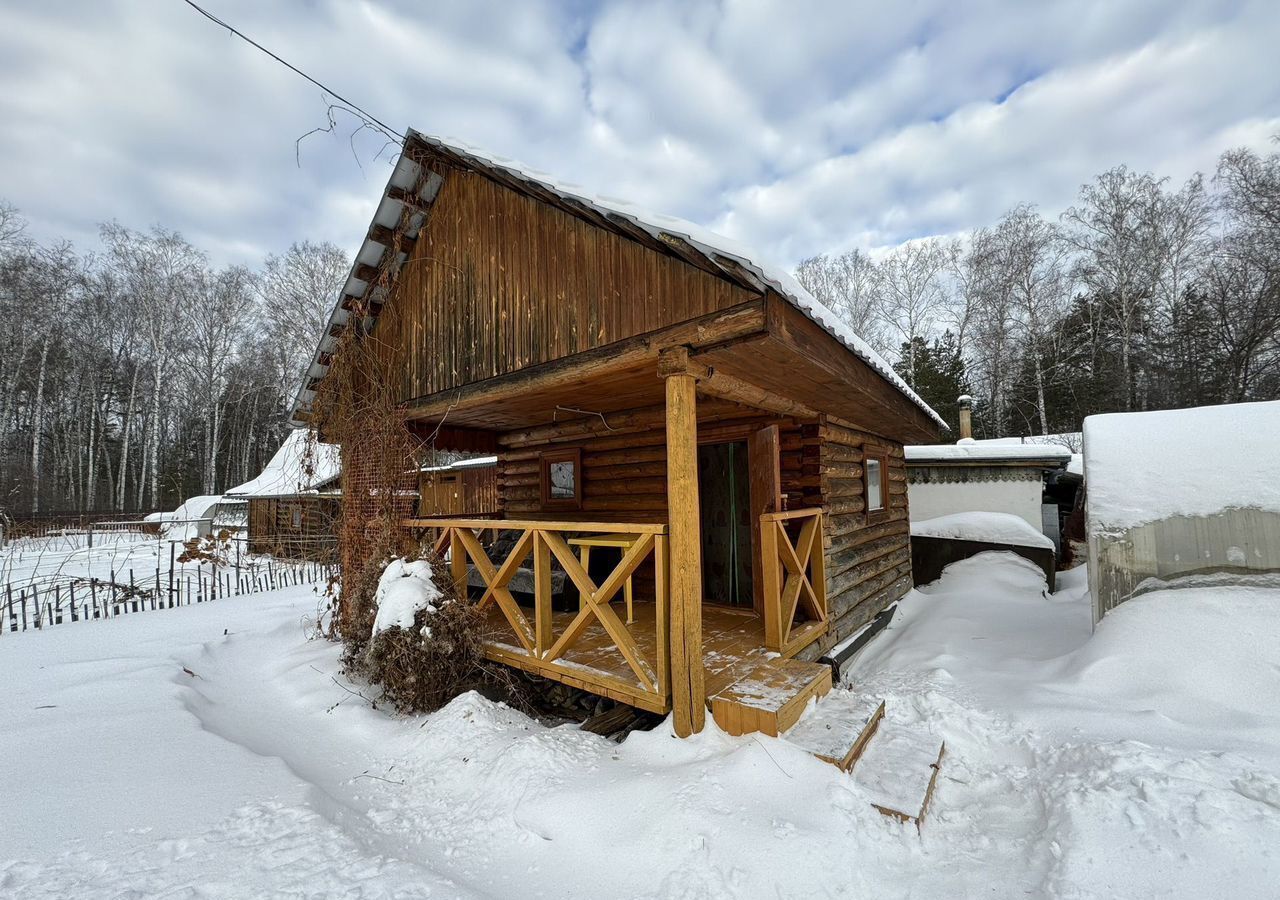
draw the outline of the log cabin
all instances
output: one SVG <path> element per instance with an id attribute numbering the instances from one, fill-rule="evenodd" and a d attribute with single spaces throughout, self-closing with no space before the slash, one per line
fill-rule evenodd
<path id="1" fill-rule="evenodd" d="M 403 526 L 430 532 L 459 586 L 470 584 L 491 625 L 486 651 L 490 659 L 646 710 L 671 714 L 677 735 L 701 731 L 708 711 L 726 731 L 781 733 L 831 684 L 831 668 L 814 661 L 909 590 L 911 583 L 905 444 L 936 440 L 944 423 L 873 350 L 787 274 L 691 224 L 589 194 L 477 150 L 410 131 L 294 406 L 294 424 L 306 425 L 317 386 L 329 371 L 338 336 L 348 327 L 398 355 L 395 390 L 411 426 L 441 449 L 495 454 L 499 539 L 493 518 L 408 519 Z"/>
<path id="2" fill-rule="evenodd" d="M 337 542 L 336 524 L 341 514 L 341 495 L 338 482 L 341 467 L 338 447 L 319 443 L 310 444 L 306 431 L 299 429 L 289 434 L 261 472 L 251 480 L 227 490 L 220 500 L 213 524 L 214 531 L 223 529 L 243 535 L 247 552 L 286 558 L 328 562 L 333 560 Z"/>

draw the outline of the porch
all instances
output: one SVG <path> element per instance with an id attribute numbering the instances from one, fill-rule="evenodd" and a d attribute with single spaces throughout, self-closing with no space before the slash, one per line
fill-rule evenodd
<path id="1" fill-rule="evenodd" d="M 742 308 L 681 335 L 675 347 L 653 338 L 598 358 L 590 354 L 532 372 L 499 377 L 444 397 L 416 401 L 409 414 L 435 444 L 496 452 L 500 508 L 497 518 L 410 519 L 408 527 L 433 530 L 433 543 L 451 560 L 455 584 L 466 587 L 489 619 L 489 658 L 647 710 L 673 713 L 676 734 L 699 732 L 709 708 L 723 727 L 773 730 L 807 699 L 830 688 L 830 672 L 793 658 L 829 630 L 824 541 L 828 489 L 842 495 L 860 487 L 861 466 L 842 462 L 823 470 L 820 454 L 822 418 L 814 407 L 740 377 L 745 364 L 759 370 L 763 309 Z M 721 369 L 691 357 L 692 344 L 722 347 Z M 844 515 L 862 510 L 862 499 L 850 496 L 836 509 Z M 586 564 L 585 543 L 609 549 L 591 553 L 591 562 L 610 561 L 608 570 Z M 634 615 L 627 619 L 624 600 L 630 591 Z"/>
<path id="2" fill-rule="evenodd" d="M 722 728 L 776 732 L 791 723 L 810 697 L 825 693 L 831 682 L 828 668 L 789 659 L 827 631 L 820 508 L 762 514 L 757 524 L 762 568 L 761 608 L 704 602 L 700 593 L 683 609 L 673 610 L 668 525 L 658 524 L 476 519 L 410 519 L 404 525 L 431 534 L 437 552 L 448 557 L 455 584 L 470 593 L 487 618 L 486 656 L 492 660 L 652 712 L 668 713 L 680 703 L 672 683 L 701 684 L 702 691 L 688 701 L 711 708 Z M 621 538 L 616 563 L 584 567 L 580 548 L 571 546 L 585 536 Z M 503 534 L 510 551 L 493 555 L 497 534 Z M 624 599 L 629 581 L 633 587 L 630 614 Z M 552 586 L 556 572 L 565 586 L 557 595 Z"/>

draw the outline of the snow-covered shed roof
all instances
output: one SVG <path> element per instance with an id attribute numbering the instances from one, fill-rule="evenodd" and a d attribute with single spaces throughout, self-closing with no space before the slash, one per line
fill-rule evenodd
<path id="1" fill-rule="evenodd" d="M 307 429 L 296 429 L 291 432 L 258 476 L 225 492 L 226 499 L 243 499 L 312 492 L 319 485 L 332 480 L 341 471 L 338 445 L 315 442 L 313 451 L 309 452 Z"/>
<path id="2" fill-rule="evenodd" d="M 187 499 L 172 511 L 151 513 L 144 517 L 144 521 L 151 522 L 179 522 L 211 518 L 216 507 L 222 499 L 222 495 L 199 495 Z"/>
<path id="3" fill-rule="evenodd" d="M 1038 444 L 996 441 L 988 442 L 979 442 L 972 439 L 964 439 L 954 444 L 926 445 L 908 445 L 903 449 L 907 463 L 965 464 L 998 465 L 1004 464 L 1025 466 L 1039 464 L 1055 468 L 1065 466 L 1071 458 L 1071 451 L 1065 447 L 1054 444 Z"/>
<path id="4" fill-rule="evenodd" d="M 424 466 L 419 470 L 423 472 L 450 472 L 471 469 L 492 467 L 497 465 L 497 455 L 489 455 L 460 460 L 441 466 Z"/>
<path id="5" fill-rule="evenodd" d="M 1084 421 L 1084 465 L 1088 490 L 1087 513 L 1090 530 L 1123 530 L 1175 516 L 1204 517 L 1235 508 L 1250 508 L 1280 513 L 1280 400 L 1160 411 L 1095 415 Z"/>
<path id="6" fill-rule="evenodd" d="M 394 241 L 394 231 L 406 206 L 414 209 L 431 203 L 443 182 L 437 174 L 421 180 L 422 168 L 409 151 L 414 144 L 466 168 L 482 171 L 508 186 L 633 239 L 639 235 L 662 246 L 667 252 L 753 290 L 772 289 L 840 342 L 944 428 L 946 422 L 922 400 L 876 351 L 828 308 L 815 298 L 787 270 L 767 263 L 743 245 L 684 220 L 644 209 L 624 200 L 594 194 L 576 184 L 558 181 L 548 174 L 456 140 L 426 135 L 410 129 L 369 229 L 300 388 L 292 409 L 293 424 L 300 427 L 314 397 L 314 385 L 327 374 L 329 357 L 357 302 L 365 298 L 375 270 Z M 419 210 L 411 216 L 407 237 L 415 238 L 426 222 L 426 212 Z M 374 316 L 387 297 L 371 296 L 368 300 Z M 398 250 L 396 266 L 408 260 L 407 251 Z M 410 192 L 421 182 L 416 198 Z"/>
<path id="7" fill-rule="evenodd" d="M 910 528 L 913 537 L 937 537 L 991 543 L 1054 549 L 1053 541 L 1019 516 L 1007 513 L 984 511 L 966 511 L 920 521 L 912 521 Z"/>

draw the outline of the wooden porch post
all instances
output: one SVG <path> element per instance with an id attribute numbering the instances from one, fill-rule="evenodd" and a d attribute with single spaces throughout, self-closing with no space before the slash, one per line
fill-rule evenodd
<path id="1" fill-rule="evenodd" d="M 667 490 L 669 532 L 669 575 L 671 692 L 676 735 L 684 737 L 701 731 L 705 723 L 706 703 L 702 655 L 701 602 L 702 598 L 700 512 L 697 467 L 696 379 L 687 370 L 687 349 L 680 348 L 663 354 L 658 373 L 666 378 Z"/>

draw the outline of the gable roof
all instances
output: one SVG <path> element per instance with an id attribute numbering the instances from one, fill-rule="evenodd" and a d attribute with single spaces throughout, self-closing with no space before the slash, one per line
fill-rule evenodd
<path id="1" fill-rule="evenodd" d="M 299 494 L 315 491 L 319 486 L 333 480 L 341 471 L 339 449 L 336 445 L 315 442 L 314 452 L 308 454 L 306 429 L 298 429 L 291 432 L 258 476 L 225 492 L 224 497 L 229 500 L 243 500 L 249 498 Z"/>
<path id="2" fill-rule="evenodd" d="M 922 445 L 907 445 L 904 449 L 904 455 L 908 465 L 919 464 L 1041 465 L 1053 468 L 1065 466 L 1072 457 L 1070 449 L 1051 443 L 1036 443 L 1004 442 L 1002 438 L 991 441 L 976 441 L 972 439 L 962 440 L 954 444 Z"/>
<path id="3" fill-rule="evenodd" d="M 622 200 L 592 194 L 584 188 L 452 139 L 447 140 L 410 130 L 363 243 L 298 392 L 291 414 L 292 424 L 300 427 L 314 397 L 314 386 L 328 371 L 329 357 L 357 302 L 367 301 L 373 320 L 388 297 L 366 295 L 384 258 L 391 253 L 396 270 L 408 259 L 409 250 L 396 245 L 395 231 L 407 209 L 410 213 L 404 235 L 415 240 L 427 220 L 427 211 L 444 181 L 439 175 L 423 169 L 414 156 L 439 159 L 448 165 L 481 173 L 510 188 L 724 278 L 756 292 L 774 291 L 831 335 L 945 429 L 945 421 L 921 399 L 876 351 L 828 308 L 809 293 L 787 270 L 765 263 L 743 245 L 682 219 L 648 211 Z"/>

